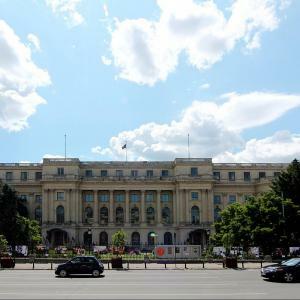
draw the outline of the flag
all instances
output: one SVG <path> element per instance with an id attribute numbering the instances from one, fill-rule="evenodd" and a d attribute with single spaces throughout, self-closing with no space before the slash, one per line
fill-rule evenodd
<path id="1" fill-rule="evenodd" d="M 122 147 L 122 149 L 126 149 L 127 148 L 127 144 L 125 143 Z"/>

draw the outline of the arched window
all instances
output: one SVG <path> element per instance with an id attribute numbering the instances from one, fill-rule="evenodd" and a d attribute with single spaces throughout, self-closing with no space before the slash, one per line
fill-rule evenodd
<path id="1" fill-rule="evenodd" d="M 173 244 L 172 239 L 172 233 L 168 232 L 167 231 L 164 235 L 164 244 L 167 245 L 171 245 Z"/>
<path id="2" fill-rule="evenodd" d="M 132 246 L 139 246 L 140 244 L 140 234 L 137 232 L 133 232 L 131 238 L 131 242 Z"/>
<path id="3" fill-rule="evenodd" d="M 85 208 L 85 223 L 89 223 L 89 224 L 93 222 L 93 210 L 92 208 L 88 206 L 88 207 Z"/>
<path id="4" fill-rule="evenodd" d="M 42 222 L 42 210 L 40 206 L 38 206 L 35 210 L 35 219 L 40 225 Z"/>
<path id="5" fill-rule="evenodd" d="M 154 222 L 155 218 L 155 211 L 153 207 L 148 207 L 146 211 L 146 213 L 147 223 L 150 224 Z"/>
<path id="6" fill-rule="evenodd" d="M 148 235 L 148 246 L 154 246 L 157 242 L 157 236 L 155 232 L 149 232 Z"/>
<path id="7" fill-rule="evenodd" d="M 136 207 L 135 207 L 131 209 L 131 224 L 135 224 L 139 223 L 139 209 Z"/>
<path id="8" fill-rule="evenodd" d="M 171 212 L 169 207 L 164 207 L 162 210 L 162 223 L 165 224 L 171 224 Z"/>
<path id="9" fill-rule="evenodd" d="M 116 223 L 120 224 L 124 223 L 124 211 L 122 207 L 117 207 L 116 210 Z"/>
<path id="10" fill-rule="evenodd" d="M 191 209 L 191 223 L 195 225 L 198 225 L 200 222 L 200 216 L 199 207 L 197 206 L 193 206 Z"/>
<path id="11" fill-rule="evenodd" d="M 220 217 L 221 209 L 220 210 L 219 206 L 216 206 L 214 209 L 214 220 L 216 221 L 220 220 L 221 216 Z"/>
<path id="12" fill-rule="evenodd" d="M 108 224 L 108 208 L 106 207 L 102 207 L 100 210 L 100 224 Z"/>
<path id="13" fill-rule="evenodd" d="M 104 231 L 103 230 L 100 234 L 99 241 L 100 246 L 108 246 L 108 234 Z"/>
<path id="14" fill-rule="evenodd" d="M 64 222 L 64 207 L 62 206 L 58 206 L 56 209 L 56 223 L 61 224 L 65 223 Z"/>

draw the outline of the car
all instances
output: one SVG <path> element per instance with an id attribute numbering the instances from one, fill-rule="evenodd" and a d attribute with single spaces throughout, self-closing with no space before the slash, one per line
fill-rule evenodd
<path id="1" fill-rule="evenodd" d="M 58 266 L 55 271 L 55 274 L 61 277 L 65 277 L 71 275 L 78 275 L 89 274 L 94 276 L 92 277 L 99 277 L 104 271 L 104 267 L 101 261 L 100 261 L 94 256 L 78 256 L 73 258 L 67 262 L 59 265 Z"/>
<path id="2" fill-rule="evenodd" d="M 292 282 L 300 279 L 300 258 L 293 258 L 282 262 L 278 264 L 270 265 L 262 268 L 261 271 L 261 276 L 270 280 L 283 280 L 286 282 Z"/>

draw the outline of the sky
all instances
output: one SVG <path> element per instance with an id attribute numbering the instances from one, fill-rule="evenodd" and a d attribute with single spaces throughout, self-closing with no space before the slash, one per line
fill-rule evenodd
<path id="1" fill-rule="evenodd" d="M 0 162 L 39 162 L 46 157 L 64 157 L 66 136 L 66 152 L 68 157 L 74 157 L 84 161 L 104 161 L 125 160 L 126 153 L 129 161 L 157 161 L 191 157 L 196 158 L 211 157 L 214 162 L 289 162 L 295 158 L 300 158 L 300 30 L 300 0 L 292 0 L 88 0 L 0 0 Z"/>

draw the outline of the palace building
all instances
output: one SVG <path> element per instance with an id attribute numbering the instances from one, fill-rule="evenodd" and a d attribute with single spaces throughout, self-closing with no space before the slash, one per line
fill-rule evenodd
<path id="1" fill-rule="evenodd" d="M 122 228 L 127 233 L 129 245 L 152 248 L 154 244 L 194 244 L 206 247 L 209 235 L 214 230 L 212 224 L 217 220 L 222 209 L 231 203 L 246 201 L 249 196 L 268 190 L 272 179 L 288 166 L 287 164 L 259 163 L 213 163 L 211 158 L 177 158 L 173 161 L 139 161 L 135 162 L 113 161 L 82 162 L 76 158 L 59 159 L 47 158 L 41 163 L 0 163 L 0 180 L 8 184 L 17 191 L 18 195 L 26 201 L 30 217 L 41 223 L 44 242 L 52 246 L 63 245 L 73 246 L 78 245 L 109 245 L 114 232 Z"/>

